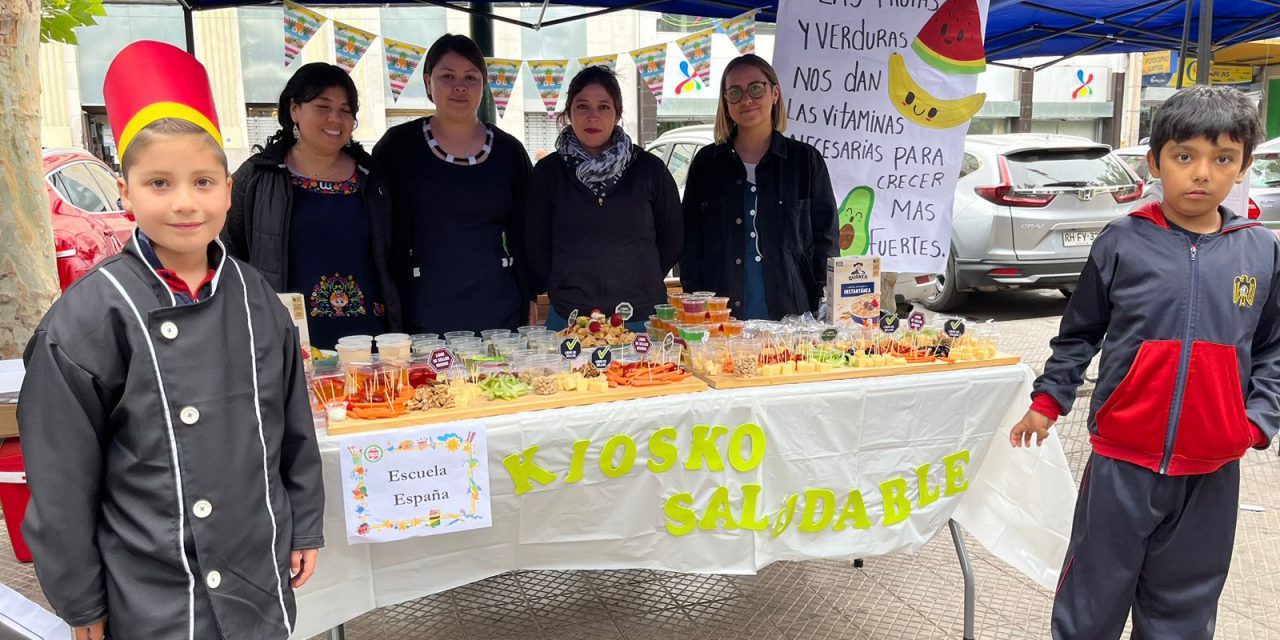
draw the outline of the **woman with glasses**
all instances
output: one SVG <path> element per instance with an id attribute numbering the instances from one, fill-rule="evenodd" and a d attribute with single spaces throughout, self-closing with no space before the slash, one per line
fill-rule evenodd
<path id="1" fill-rule="evenodd" d="M 292 292 L 304 295 L 312 346 L 329 349 L 344 335 L 381 333 L 400 329 L 400 304 L 388 267 L 391 243 L 390 206 L 385 175 L 353 137 L 359 105 L 356 85 L 339 66 L 313 62 L 299 68 L 285 86 L 279 98 L 278 119 L 282 129 L 268 139 L 265 148 L 248 159 L 233 175 L 232 204 L 221 236 L 229 254 L 256 267 L 277 292 Z"/>
<path id="2" fill-rule="evenodd" d="M 612 317 L 619 303 L 628 302 L 634 310 L 627 328 L 640 332 L 655 306 L 666 300 L 665 275 L 677 262 L 682 244 L 679 195 L 675 182 L 660 159 L 636 146 L 621 127 L 622 93 L 613 70 L 602 66 L 587 66 L 569 83 L 556 151 L 538 162 L 532 173 L 527 223 L 526 246 L 538 292 L 547 291 L 550 302 L 546 326 L 560 331 L 575 309 L 584 318 L 599 309 L 614 324 L 623 320 Z"/>
<path id="3" fill-rule="evenodd" d="M 487 83 L 486 61 L 477 45 L 465 35 L 444 35 L 430 47 L 422 65 L 428 96 L 436 106 L 435 114 L 390 128 L 372 152 L 387 172 L 391 189 L 394 245 L 392 269 L 404 300 L 406 329 L 412 333 L 503 328 L 515 329 L 528 321 L 530 300 L 516 227 L 523 210 L 531 163 L 520 141 L 476 117 Z"/>
<path id="4" fill-rule="evenodd" d="M 824 159 L 813 146 L 782 135 L 787 121 L 777 74 L 767 61 L 751 53 L 732 60 L 725 69 L 715 125 L 715 143 L 699 150 L 690 166 L 683 201 L 685 240 L 679 273 L 684 291 L 714 291 L 731 298 L 731 310 L 738 319 L 779 319 L 788 315 L 816 312 L 822 297 L 827 258 L 838 255 L 836 203 Z"/>

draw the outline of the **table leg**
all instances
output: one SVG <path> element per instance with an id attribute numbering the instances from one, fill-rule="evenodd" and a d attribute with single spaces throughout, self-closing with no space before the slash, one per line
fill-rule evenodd
<path id="1" fill-rule="evenodd" d="M 960 526 L 953 520 L 948 521 L 949 526 L 961 568 L 964 580 L 964 640 L 975 640 L 975 583 L 972 567 L 963 538 Z"/>
<path id="2" fill-rule="evenodd" d="M 340 624 L 328 631 L 328 640 L 345 640 L 345 631 L 344 626 Z"/>

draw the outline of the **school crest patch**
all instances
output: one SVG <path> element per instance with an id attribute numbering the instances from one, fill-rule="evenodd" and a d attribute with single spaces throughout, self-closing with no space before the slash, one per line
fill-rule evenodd
<path id="1" fill-rule="evenodd" d="M 1251 308 L 1254 304 L 1256 295 L 1257 283 L 1256 278 L 1248 275 L 1239 275 L 1234 280 L 1233 303 L 1240 308 Z"/>

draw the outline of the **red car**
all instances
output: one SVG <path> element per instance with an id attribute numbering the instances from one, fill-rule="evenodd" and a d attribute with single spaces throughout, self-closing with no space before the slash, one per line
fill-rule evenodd
<path id="1" fill-rule="evenodd" d="M 45 149 L 42 155 L 46 190 L 49 197 L 59 280 L 63 291 L 99 261 L 120 252 L 132 233 L 134 226 L 133 217 L 122 210 L 115 173 L 108 165 L 82 149 Z"/>

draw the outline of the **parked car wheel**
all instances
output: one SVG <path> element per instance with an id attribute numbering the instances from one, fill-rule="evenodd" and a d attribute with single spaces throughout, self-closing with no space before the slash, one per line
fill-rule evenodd
<path id="1" fill-rule="evenodd" d="M 945 273 L 937 275 L 934 290 L 921 303 L 928 309 L 935 312 L 944 312 L 953 310 L 963 304 L 969 296 L 968 292 L 959 291 L 956 286 L 954 249 L 948 258 Z"/>

